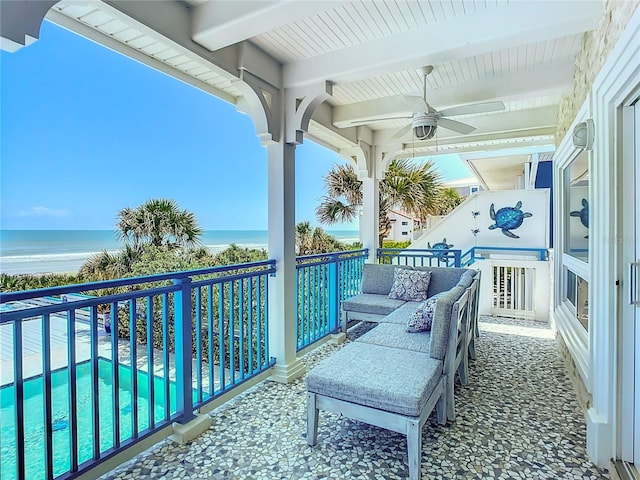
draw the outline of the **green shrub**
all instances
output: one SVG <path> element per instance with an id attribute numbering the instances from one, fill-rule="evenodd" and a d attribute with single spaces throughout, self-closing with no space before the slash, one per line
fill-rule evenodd
<path id="1" fill-rule="evenodd" d="M 53 273 L 47 274 L 23 274 L 13 275 L 2 273 L 0 276 L 0 291 L 6 292 L 30 290 L 82 283 L 84 281 L 78 274 L 57 274 Z"/>
<path id="2" fill-rule="evenodd" d="M 411 243 L 411 241 L 401 241 L 385 240 L 384 242 L 383 240 L 382 248 L 399 249 L 404 249 L 409 247 Z"/>

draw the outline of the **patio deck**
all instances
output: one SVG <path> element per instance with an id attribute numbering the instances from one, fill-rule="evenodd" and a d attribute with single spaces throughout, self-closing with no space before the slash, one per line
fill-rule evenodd
<path id="1" fill-rule="evenodd" d="M 605 470 L 594 467 L 585 453 L 586 429 L 584 419 L 555 340 L 547 326 L 532 321 L 492 317 L 481 317 L 478 359 L 471 363 L 469 387 L 456 387 L 457 421 L 447 427 L 438 426 L 434 414 L 423 429 L 422 478 L 596 479 L 609 477 Z M 323 412 L 321 413 L 317 446 L 312 448 L 306 445 L 306 392 L 304 378 L 289 385 L 264 382 L 212 412 L 212 428 L 187 446 L 163 441 L 101 479 L 159 479 L 182 478 L 238 479 L 399 479 L 408 477 L 405 436 Z M 326 344 L 304 357 L 308 369 L 340 347 Z M 349 333 L 350 337 L 361 334 L 364 328 L 356 325 Z"/>

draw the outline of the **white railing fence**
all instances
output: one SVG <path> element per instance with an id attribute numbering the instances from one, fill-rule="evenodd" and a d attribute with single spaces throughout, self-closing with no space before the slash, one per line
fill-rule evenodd
<path id="1" fill-rule="evenodd" d="M 550 304 L 549 287 L 550 262 L 546 261 L 511 259 L 486 259 L 475 262 L 471 267 L 482 271 L 482 276 L 479 307 L 481 315 L 499 315 L 530 318 L 542 321 L 548 321 Z"/>

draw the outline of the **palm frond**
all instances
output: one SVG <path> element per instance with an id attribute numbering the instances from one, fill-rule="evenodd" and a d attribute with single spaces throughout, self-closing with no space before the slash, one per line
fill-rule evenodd
<path id="1" fill-rule="evenodd" d="M 352 165 L 349 164 L 345 165 L 336 165 L 325 177 L 325 183 L 327 190 L 328 196 L 336 199 L 343 198 L 350 204 L 357 205 L 362 205 L 362 181 L 358 179 L 358 175 Z"/>
<path id="2" fill-rule="evenodd" d="M 357 206 L 350 204 L 344 203 L 328 196 L 323 197 L 320 205 L 316 209 L 316 217 L 320 223 L 327 225 L 332 225 L 338 223 L 344 223 L 349 222 L 355 219 L 357 215 Z"/>

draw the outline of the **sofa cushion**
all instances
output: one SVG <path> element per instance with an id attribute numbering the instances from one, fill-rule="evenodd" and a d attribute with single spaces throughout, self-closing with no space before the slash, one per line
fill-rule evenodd
<path id="1" fill-rule="evenodd" d="M 415 267 L 416 270 L 423 271 L 431 271 L 432 273 L 428 293 L 429 297 L 441 292 L 449 290 L 458 284 L 461 277 L 468 269 L 461 268 L 439 267 Z"/>
<path id="2" fill-rule="evenodd" d="M 442 362 L 434 359 L 426 354 L 402 349 L 385 347 L 361 342 L 355 342 L 347 345 L 320 363 L 307 374 L 307 391 L 374 408 L 409 416 L 417 417 L 424 408 L 429 397 L 436 387 L 442 376 Z"/>
<path id="3" fill-rule="evenodd" d="M 431 357 L 441 360 L 444 359 L 445 354 L 449 337 L 449 330 L 453 304 L 465 293 L 465 288 L 459 286 L 455 286 L 450 290 L 446 292 L 438 299 L 432 325 L 431 334 L 431 338 L 430 353 Z"/>
<path id="4" fill-rule="evenodd" d="M 463 273 L 459 280 L 456 286 L 460 286 L 464 288 L 468 288 L 472 283 L 476 273 L 476 271 L 472 270 L 468 270 L 464 273 Z"/>
<path id="5" fill-rule="evenodd" d="M 366 293 L 384 295 L 388 295 L 392 287 L 394 276 L 394 271 L 397 267 L 393 265 L 373 264 L 364 264 L 362 275 L 362 293 Z"/>
<path id="6" fill-rule="evenodd" d="M 360 337 L 355 341 L 382 346 L 395 348 L 399 348 L 428 354 L 430 346 L 430 332 L 407 333 L 404 325 L 389 323 L 382 323 Z"/>
<path id="7" fill-rule="evenodd" d="M 424 332 L 431 330 L 434 315 L 438 299 L 447 292 L 442 292 L 435 295 L 426 300 L 408 319 L 406 331 L 410 333 Z"/>
<path id="8" fill-rule="evenodd" d="M 416 311 L 424 302 L 418 302 L 410 301 L 405 303 L 400 307 L 381 319 L 380 322 L 383 323 L 389 323 L 398 324 L 403 326 L 403 328 L 406 327 L 407 322 L 412 313 Z"/>
<path id="9" fill-rule="evenodd" d="M 429 272 L 396 268 L 394 271 L 394 280 L 390 291 L 388 295 L 390 299 L 399 299 L 407 301 L 414 301 L 425 300 L 428 298 L 427 294 L 431 273 Z"/>
<path id="10" fill-rule="evenodd" d="M 406 302 L 402 300 L 388 298 L 387 295 L 369 294 L 363 293 L 344 301 L 341 308 L 345 311 L 350 311 L 364 313 L 369 313 L 383 315 L 389 314 L 404 304 Z"/>

